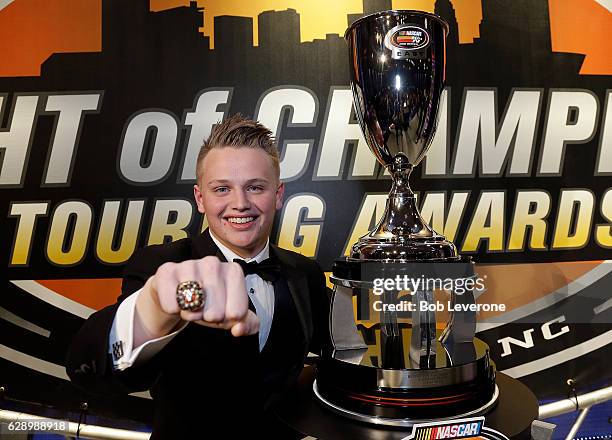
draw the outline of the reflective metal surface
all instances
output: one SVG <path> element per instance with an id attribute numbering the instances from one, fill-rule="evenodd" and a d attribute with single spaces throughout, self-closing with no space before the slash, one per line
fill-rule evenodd
<path id="1" fill-rule="evenodd" d="M 431 368 L 436 366 L 436 313 L 432 310 L 423 310 L 418 308 L 418 304 L 425 300 L 429 304 L 434 304 L 434 292 L 430 290 L 417 290 L 412 297 L 412 301 L 416 308 L 413 314 L 412 333 L 411 337 L 410 354 L 409 352 L 410 359 L 413 364 L 422 368 Z"/>
<path id="2" fill-rule="evenodd" d="M 393 182 L 383 217 L 373 229 L 352 246 L 350 257 L 336 260 L 331 281 L 335 285 L 329 328 L 332 342 L 317 365 L 317 381 L 314 386 L 315 394 L 327 407 L 345 416 L 370 423 L 409 427 L 419 421 L 450 418 L 485 412 L 496 402 L 498 393 L 495 383 L 495 367 L 490 359 L 489 346 L 474 337 L 475 314 L 450 311 L 449 322 L 443 331 L 437 331 L 435 308 L 418 306 L 435 304 L 435 287 L 376 287 L 373 282 L 404 277 L 462 278 L 474 276 L 472 261 L 459 256 L 455 246 L 425 223 L 417 208 L 416 198 L 409 185 L 410 174 L 425 156 L 434 136 L 444 83 L 446 23 L 433 14 L 414 11 L 384 11 L 357 20 L 347 31 L 345 37 L 349 46 L 351 81 L 356 115 L 370 149 L 392 176 Z M 452 304 L 474 304 L 473 291 L 458 297 L 456 291 L 450 291 Z M 455 267 L 462 267 L 457 273 L 451 271 Z"/>
<path id="3" fill-rule="evenodd" d="M 415 197 L 408 182 L 411 171 L 425 156 L 435 133 L 441 96 L 444 86 L 445 52 L 445 39 L 449 26 L 436 15 L 415 11 L 386 11 L 368 16 L 356 21 L 344 34 L 349 46 L 351 81 L 355 110 L 367 143 L 379 162 L 389 170 L 394 181 L 384 215 L 377 226 L 352 247 L 351 258 L 361 260 L 391 260 L 450 259 L 457 257 L 456 247 L 425 223 L 417 210 Z"/>
<path id="4" fill-rule="evenodd" d="M 477 368 L 475 363 L 472 363 L 453 368 L 443 368 L 431 370 L 424 374 L 422 370 L 394 370 L 378 369 L 378 386 L 382 388 L 395 389 L 408 389 L 438 387 L 454 385 L 471 381 L 477 379 Z"/>
<path id="5" fill-rule="evenodd" d="M 420 418 L 413 418 L 409 417 L 403 418 L 393 418 L 381 416 L 374 416 L 354 411 L 349 410 L 341 406 L 334 404 L 323 395 L 320 390 L 316 380 L 313 384 L 313 392 L 320 402 L 333 411 L 348 418 L 377 425 L 404 427 L 411 427 L 416 424 L 457 419 L 485 414 L 496 404 L 499 397 L 499 389 L 497 384 L 490 399 L 483 405 L 475 409 L 457 414 L 450 417 Z"/>
<path id="6" fill-rule="evenodd" d="M 435 303 L 433 290 L 417 289 L 409 297 L 413 305 L 410 335 L 409 363 L 404 355 L 406 335 L 400 327 L 396 311 L 380 311 L 374 320 L 380 324 L 381 361 L 376 367 L 393 368 L 438 368 L 442 366 L 437 360 L 440 356 L 451 359 L 453 364 L 467 363 L 476 359 L 473 344 L 476 327 L 476 312 L 468 307 L 475 304 L 474 291 L 470 289 L 464 289 L 460 295 L 451 291 L 448 320 L 444 329 L 438 336 L 436 331 L 437 325 L 436 312 L 432 309 L 423 309 L 418 305 L 424 302 L 430 304 Z M 436 267 L 439 276 L 446 277 L 452 274 L 451 269 L 444 272 L 442 268 L 462 268 L 455 275 L 475 279 L 473 260 L 461 257 L 454 261 L 428 263 L 421 261 L 417 263 L 377 262 L 369 260 L 352 261 L 336 260 L 330 280 L 335 285 L 330 326 L 331 339 L 336 350 L 358 347 L 362 340 L 356 336 L 352 302 L 347 299 L 351 296 L 357 297 L 357 303 L 370 303 L 374 285 L 372 278 L 374 273 L 378 278 L 394 278 L 401 273 L 409 273 L 411 277 L 432 276 L 432 272 L 427 268 Z M 384 293 L 377 297 L 384 304 L 395 304 L 401 292 L 385 289 Z M 342 307 L 335 306 L 336 298 L 343 298 Z M 444 348 L 444 352 L 438 353 L 438 340 Z M 457 310 L 456 305 L 464 306 Z"/>
<path id="7" fill-rule="evenodd" d="M 362 337 L 357 328 L 353 319 L 353 289 L 341 286 L 336 286 L 332 294 L 329 328 L 331 342 L 334 350 L 346 350 L 367 349 Z"/>
<path id="8" fill-rule="evenodd" d="M 410 353 L 411 345 L 410 341 L 414 328 L 405 323 L 400 323 L 399 329 L 403 337 L 403 345 L 398 349 L 399 353 L 397 362 L 402 364 L 400 368 L 396 368 L 386 362 L 382 335 L 384 330 L 382 324 L 373 330 L 374 337 L 362 338 L 366 351 L 363 346 L 352 349 L 335 349 L 331 354 L 331 359 L 355 366 L 373 368 L 377 370 L 379 375 L 381 370 L 396 370 L 398 375 L 408 374 L 409 378 L 424 377 L 437 370 L 445 370 L 444 374 L 449 374 L 453 377 L 459 377 L 452 369 L 481 362 L 483 371 L 487 370 L 491 364 L 488 344 L 477 338 L 473 338 L 469 343 L 465 343 L 465 347 L 469 345 L 469 357 L 465 356 L 461 359 L 454 357 L 440 340 L 441 330 L 434 334 L 431 350 L 433 354 L 433 363 L 426 366 L 414 361 Z M 414 379 L 410 381 L 414 387 L 422 388 L 421 382 L 430 382 L 429 379 Z M 459 383 L 454 381 L 447 382 L 446 378 L 439 386 Z"/>

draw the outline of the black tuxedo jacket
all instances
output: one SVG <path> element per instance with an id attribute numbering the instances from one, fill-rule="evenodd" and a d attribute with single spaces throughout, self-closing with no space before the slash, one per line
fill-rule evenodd
<path id="1" fill-rule="evenodd" d="M 139 250 L 133 256 L 124 273 L 122 292 L 116 304 L 107 307 L 91 315 L 74 338 L 67 355 L 66 370 L 72 381 L 86 391 L 98 393 L 129 393 L 149 389 L 155 403 L 152 438 L 211 438 L 206 433 L 217 432 L 228 438 L 239 438 L 246 434 L 251 437 L 259 428 L 265 436 L 266 427 L 261 424 L 264 407 L 258 336 L 233 337 L 230 332 L 190 323 L 150 360 L 122 371 L 114 371 L 111 356 L 108 352 L 109 335 L 118 305 L 131 294 L 140 289 L 161 264 L 213 256 L 224 258 L 206 230 L 202 235 L 177 241 L 170 244 L 150 246 Z M 323 272 L 315 261 L 298 254 L 270 245 L 270 253 L 281 263 L 281 275 L 285 279 L 296 308 L 302 331 L 302 338 L 294 341 L 301 349 L 302 356 L 293 360 L 297 376 L 309 351 L 318 353 L 328 339 L 329 299 Z M 289 377 L 287 383 L 291 383 L 297 377 Z"/>

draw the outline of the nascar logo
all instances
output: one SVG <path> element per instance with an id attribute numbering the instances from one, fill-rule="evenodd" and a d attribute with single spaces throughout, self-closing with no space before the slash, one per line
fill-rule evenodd
<path id="1" fill-rule="evenodd" d="M 417 26 L 411 25 L 407 26 L 403 25 L 399 25 L 388 31 L 385 37 L 385 46 L 390 50 L 395 52 L 397 49 L 410 50 L 415 50 L 425 48 L 429 43 L 429 34 L 423 29 Z"/>
<path id="2" fill-rule="evenodd" d="M 421 49 L 429 44 L 429 34 L 423 29 L 417 26 L 407 26 L 401 25 L 395 27 L 389 31 L 385 37 L 385 46 L 390 50 L 398 49 L 411 50 Z"/>
<path id="3" fill-rule="evenodd" d="M 434 427 L 426 428 L 422 428 L 416 433 L 415 440 L 457 439 L 466 437 L 470 437 L 481 434 L 482 422 L 475 422 L 473 423 L 465 423 Z"/>
<path id="4" fill-rule="evenodd" d="M 422 33 L 417 33 L 413 31 L 410 32 L 401 32 L 397 35 L 395 39 L 398 44 L 420 44 L 423 39 Z"/>
<path id="5" fill-rule="evenodd" d="M 492 439 L 507 438 L 502 434 L 489 428 L 484 428 L 484 417 L 478 417 L 476 418 L 464 419 L 445 422 L 436 422 L 414 425 L 411 435 L 407 436 L 402 440 L 432 440 L 457 439 L 479 437 L 485 439 Z M 488 434 L 495 434 L 490 436 Z"/>

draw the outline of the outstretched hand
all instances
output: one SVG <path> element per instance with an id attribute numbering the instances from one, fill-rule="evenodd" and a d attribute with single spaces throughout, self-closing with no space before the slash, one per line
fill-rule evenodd
<path id="1" fill-rule="evenodd" d="M 159 267 L 157 271 L 145 284 L 143 293 L 137 302 L 137 314 L 141 332 L 134 335 L 136 345 L 150 339 L 168 334 L 181 320 L 194 322 L 204 326 L 229 330 L 235 336 L 253 335 L 259 331 L 259 319 L 255 313 L 249 309 L 249 303 L 244 274 L 239 264 L 232 262 L 221 262 L 217 257 L 208 256 L 201 259 L 184 261 L 179 263 L 168 262 Z M 177 284 L 185 281 L 197 281 L 204 292 L 205 303 L 203 307 L 194 311 L 180 309 L 176 297 Z"/>

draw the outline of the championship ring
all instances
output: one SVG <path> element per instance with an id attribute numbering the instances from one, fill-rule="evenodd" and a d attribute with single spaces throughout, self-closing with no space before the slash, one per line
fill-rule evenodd
<path id="1" fill-rule="evenodd" d="M 196 281 L 185 281 L 178 284 L 176 294 L 177 302 L 181 310 L 195 311 L 204 305 L 204 294 L 201 285 Z"/>

